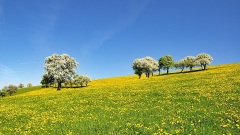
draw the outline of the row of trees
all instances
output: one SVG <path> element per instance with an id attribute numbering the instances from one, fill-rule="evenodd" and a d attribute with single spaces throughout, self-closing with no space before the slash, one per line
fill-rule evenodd
<path id="1" fill-rule="evenodd" d="M 141 78 L 141 75 L 144 74 L 149 78 L 150 73 L 151 74 L 153 75 L 154 72 L 159 71 L 159 76 L 161 70 L 167 70 L 167 74 L 169 73 L 169 69 L 173 68 L 174 67 L 177 69 L 181 69 L 181 71 L 182 73 L 185 68 L 189 68 L 191 72 L 195 66 L 201 66 L 203 70 L 206 70 L 206 66 L 210 64 L 211 63 L 213 59 L 211 55 L 205 53 L 201 53 L 196 56 L 188 56 L 176 62 L 175 63 L 171 55 L 167 55 L 160 58 L 159 59 L 158 61 L 154 60 L 153 58 L 148 56 L 143 58 L 137 59 L 134 60 L 133 63 L 132 67 L 136 74 Z"/>
<path id="2" fill-rule="evenodd" d="M 24 84 L 20 83 L 19 86 L 14 86 L 16 85 L 11 84 L 7 86 L 3 86 L 5 87 L 1 90 L 0 91 L 0 96 L 4 97 L 4 95 L 5 97 L 8 92 L 10 96 L 14 93 L 16 93 L 19 87 L 20 89 L 23 88 L 24 88 Z M 32 87 L 32 84 L 30 83 L 26 85 L 28 86 L 26 87 Z"/>
<path id="3" fill-rule="evenodd" d="M 25 87 L 24 84 L 20 83 L 18 87 L 19 88 L 24 88 Z M 28 86 L 26 87 L 32 87 L 32 84 L 30 83 L 26 85 Z"/>
<path id="4" fill-rule="evenodd" d="M 79 63 L 73 58 L 66 54 L 61 54 L 63 55 L 58 54 L 54 54 L 45 58 L 45 64 L 44 68 L 47 69 L 42 78 L 41 83 L 43 86 L 48 87 L 56 83 L 58 84 L 57 89 L 58 90 L 60 90 L 62 86 L 63 82 L 65 84 L 70 84 L 72 88 L 73 83 L 74 84 L 78 86 L 83 86 L 84 83 L 87 86 L 90 81 L 91 83 L 91 79 L 89 76 L 83 75 L 78 75 L 76 72 L 76 68 L 78 67 Z"/>

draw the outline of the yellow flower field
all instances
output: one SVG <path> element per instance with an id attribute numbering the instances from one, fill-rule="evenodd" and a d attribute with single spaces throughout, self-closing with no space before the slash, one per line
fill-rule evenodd
<path id="1" fill-rule="evenodd" d="M 53 88 L 43 88 L 28 92 L 3 98 L 0 99 L 1 108 L 0 113 L 0 134 L 91 134 L 190 134 L 240 134 L 240 64 L 230 64 L 215 66 L 211 66 L 205 71 L 195 69 L 195 73 L 186 71 L 183 73 L 175 72 L 168 75 L 154 75 L 154 77 L 138 79 L 138 76 L 128 76 L 94 80 L 88 87 L 76 88 L 63 88 L 60 92 Z"/>

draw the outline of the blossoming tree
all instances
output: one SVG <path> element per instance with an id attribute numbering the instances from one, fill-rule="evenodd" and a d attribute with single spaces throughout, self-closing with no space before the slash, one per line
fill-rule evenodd
<path id="1" fill-rule="evenodd" d="M 196 57 L 192 56 L 186 56 L 184 59 L 184 61 L 186 65 L 187 68 L 188 66 L 191 72 L 192 70 L 192 68 L 197 65 L 196 61 Z"/>
<path id="2" fill-rule="evenodd" d="M 152 73 L 153 76 L 153 72 L 157 71 L 158 69 L 158 62 L 152 58 L 148 56 L 140 59 L 138 59 L 134 60 L 132 67 L 135 72 L 135 75 L 136 73 L 139 77 L 140 80 L 142 74 L 145 73 L 148 78 L 149 78 L 150 73 Z"/>
<path id="3" fill-rule="evenodd" d="M 75 59 L 66 54 L 61 54 L 63 55 L 58 54 L 54 54 L 45 58 L 45 64 L 44 68 L 46 69 L 46 74 L 50 77 L 52 76 L 57 83 L 58 83 L 58 87 L 57 90 L 60 90 L 61 88 L 61 83 L 62 83 L 69 78 L 70 78 L 76 73 L 75 68 L 77 68 L 79 64 Z"/>
<path id="4" fill-rule="evenodd" d="M 201 53 L 196 56 L 196 60 L 199 65 L 201 65 L 202 69 L 205 70 L 206 70 L 206 66 L 210 64 L 213 59 L 211 55 L 205 53 Z"/>

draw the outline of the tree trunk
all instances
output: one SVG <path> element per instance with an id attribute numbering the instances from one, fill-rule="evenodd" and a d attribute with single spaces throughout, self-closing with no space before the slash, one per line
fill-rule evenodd
<path id="1" fill-rule="evenodd" d="M 61 90 L 61 82 L 58 82 L 58 86 L 57 90 Z"/>
<path id="2" fill-rule="evenodd" d="M 139 76 L 139 79 L 141 79 L 141 74 L 137 75 Z"/>
<path id="3" fill-rule="evenodd" d="M 158 70 L 159 72 L 159 77 L 160 75 L 160 69 Z"/>
<path id="4" fill-rule="evenodd" d="M 167 68 L 167 75 L 169 72 L 169 68 Z"/>
<path id="5" fill-rule="evenodd" d="M 182 69 L 181 72 L 182 73 L 184 69 Z"/>
<path id="6" fill-rule="evenodd" d="M 72 89 L 72 81 L 70 79 L 69 84 L 70 82 L 70 86 Z"/>
<path id="7" fill-rule="evenodd" d="M 152 75 L 153 77 L 153 73 L 152 71 Z"/>
<path id="8" fill-rule="evenodd" d="M 192 67 L 190 67 L 190 71 L 192 71 Z"/>
<path id="9" fill-rule="evenodd" d="M 206 65 L 204 65 L 204 70 L 206 70 Z"/>

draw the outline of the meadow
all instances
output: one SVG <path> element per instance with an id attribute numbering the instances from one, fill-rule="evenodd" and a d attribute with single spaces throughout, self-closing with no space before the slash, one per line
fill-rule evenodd
<path id="1" fill-rule="evenodd" d="M 150 135 L 161 134 L 167 135 L 170 134 L 217 134 L 240 134 L 240 63 L 229 64 L 214 66 L 209 66 L 207 70 L 203 71 L 195 68 L 195 72 L 184 71 L 183 73 L 175 72 L 167 75 L 163 74 L 159 76 L 155 75 L 147 79 L 144 75 L 140 80 L 136 75 L 94 80 L 90 83 L 88 87 L 74 88 L 63 88 L 60 92 L 53 88 L 45 88 L 35 87 L 36 89 L 31 90 L 0 99 L 0 134 L 83 134 L 152 134 Z"/>

